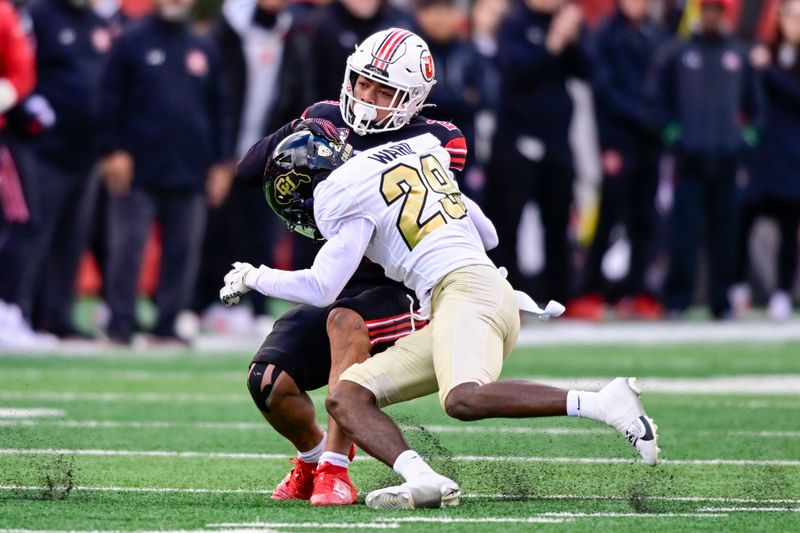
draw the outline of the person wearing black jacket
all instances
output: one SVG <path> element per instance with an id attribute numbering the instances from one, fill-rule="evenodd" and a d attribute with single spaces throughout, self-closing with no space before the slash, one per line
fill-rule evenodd
<path id="1" fill-rule="evenodd" d="M 107 333 L 111 341 L 128 344 L 135 329 L 134 315 L 140 266 L 151 223 L 157 219 L 161 223 L 163 248 L 159 289 L 156 301 L 158 320 L 152 332 L 155 340 L 177 341 L 174 323 L 178 313 L 189 304 L 196 276 L 208 201 L 211 206 L 219 205 L 227 193 L 231 177 L 227 106 L 217 52 L 212 43 L 194 33 L 187 21 L 194 0 L 157 0 L 155 14 L 136 23 L 123 32 L 113 46 L 102 76 L 98 114 L 98 147 L 104 158 L 100 168 L 109 192 L 108 215 L 108 265 L 105 279 L 108 302 L 112 314 Z"/>
<path id="2" fill-rule="evenodd" d="M 708 301 L 712 315 L 719 320 L 731 316 L 728 290 L 734 280 L 738 208 L 736 175 L 746 148 L 756 144 L 764 113 L 764 99 L 759 81 L 749 62 L 747 49 L 724 29 L 723 18 L 728 0 L 701 0 L 700 28 L 687 41 L 676 45 L 666 52 L 656 72 L 653 87 L 664 127 L 663 138 L 674 154 L 676 167 L 676 181 L 668 235 L 670 266 L 664 286 L 662 300 L 668 314 L 678 316 L 693 303 L 698 251 L 702 233 L 706 233 L 709 290 Z"/>
<path id="3" fill-rule="evenodd" d="M 300 41 L 307 37 L 299 32 L 293 15 L 287 7 L 287 0 L 226 0 L 212 28 L 211 34 L 219 49 L 222 71 L 228 89 L 231 119 L 230 138 L 237 159 L 244 155 L 249 147 L 269 132 L 297 117 L 311 102 L 308 69 L 301 67 L 309 62 L 303 55 L 305 48 Z M 219 311 L 216 294 L 218 280 L 230 269 L 226 257 L 241 257 L 246 261 L 273 265 L 273 253 L 279 239 L 292 239 L 291 235 L 280 230 L 268 207 L 261 197 L 241 187 L 234 186 L 229 197 L 219 208 L 210 210 L 194 304 L 195 312 Z M 268 322 L 266 298 L 257 293 L 250 297 L 256 319 L 255 326 L 261 328 Z"/>
<path id="4" fill-rule="evenodd" d="M 469 146 L 474 146 L 475 122 L 477 113 L 484 101 L 484 92 L 483 71 L 480 57 L 470 43 L 459 36 L 458 29 L 465 16 L 454 0 L 416 0 L 415 22 L 416 32 L 428 43 L 436 70 L 437 82 L 432 91 L 428 101 L 433 107 L 426 109 L 425 113 L 429 118 L 458 124 Z M 463 180 L 458 184 L 473 199 L 478 198 L 482 192 L 473 188 L 469 182 Z M 472 155 L 466 162 L 467 169 L 472 164 Z"/>
<path id="5" fill-rule="evenodd" d="M 582 41 L 582 14 L 577 6 L 557 0 L 526 0 L 518 3 L 505 19 L 500 30 L 497 55 L 502 85 L 498 124 L 486 188 L 487 213 L 497 226 L 501 244 L 490 254 L 495 262 L 509 268 L 509 282 L 518 287 L 528 286 L 519 271 L 516 253 L 516 235 L 523 207 L 528 200 L 535 200 L 539 207 L 544 230 L 545 264 L 541 290 L 537 291 L 541 298 L 565 301 L 571 273 L 567 231 L 574 177 L 573 156 L 569 141 L 569 129 L 572 116 L 573 104 L 566 85 L 568 79 L 574 77 L 586 78 L 589 73 L 589 60 Z"/>
<path id="6" fill-rule="evenodd" d="M 745 190 L 742 227 L 739 237 L 737 269 L 737 284 L 732 288 L 731 297 L 735 310 L 742 311 L 750 299 L 747 278 L 749 262 L 749 238 L 755 220 L 762 216 L 770 218 L 777 223 L 780 235 L 777 286 L 772 290 L 767 307 L 767 315 L 774 320 L 786 320 L 791 316 L 792 308 L 791 294 L 796 279 L 798 260 L 798 231 L 800 227 L 800 118 L 800 0 L 783 0 L 779 17 L 780 24 L 779 37 L 771 47 L 760 45 L 753 50 L 752 56 L 754 63 L 762 72 L 769 110 L 762 139 L 748 163 L 750 179 Z"/>
<path id="7" fill-rule="evenodd" d="M 98 181 L 90 176 L 95 159 L 92 144 L 91 97 L 96 86 L 101 64 L 111 45 L 112 39 L 111 23 L 96 14 L 86 0 L 33 0 L 28 7 L 36 42 L 37 94 L 46 100 L 55 112 L 55 125 L 37 140 L 34 147 L 36 158 L 29 172 L 36 174 L 40 215 L 37 228 L 23 237 L 27 242 L 17 244 L 26 250 L 27 265 L 16 284 L 18 293 L 16 299 L 26 317 L 33 317 L 35 325 L 60 337 L 84 336 L 74 328 L 72 317 L 76 278 L 81 255 L 88 242 L 94 205 L 98 189 Z"/>
<path id="8" fill-rule="evenodd" d="M 620 314 L 630 318 L 657 319 L 662 313 L 660 306 L 646 286 L 645 277 L 655 233 L 657 216 L 655 204 L 661 149 L 658 125 L 644 91 L 646 78 L 658 48 L 664 43 L 665 36 L 659 26 L 647 20 L 648 0 L 618 0 L 616 9 L 599 27 L 594 37 L 592 86 L 594 91 L 596 116 L 602 155 L 603 176 L 597 225 L 584 270 L 579 298 L 570 302 L 571 316 L 597 320 L 603 317 L 605 304 L 609 299 L 620 300 L 617 308 Z M 624 227 L 631 249 L 629 268 L 624 280 L 612 287 L 602 277 L 602 260 L 609 246 L 612 231 L 619 223 Z"/>
<path id="9" fill-rule="evenodd" d="M 407 14 L 390 4 L 389 0 L 334 0 L 331 4 L 318 10 L 315 16 L 309 49 L 310 63 L 302 68 L 308 68 L 311 76 L 312 101 L 319 101 L 339 94 L 342 83 L 342 77 L 347 57 L 355 50 L 356 45 L 375 32 L 393 27 L 411 28 L 411 21 Z"/>

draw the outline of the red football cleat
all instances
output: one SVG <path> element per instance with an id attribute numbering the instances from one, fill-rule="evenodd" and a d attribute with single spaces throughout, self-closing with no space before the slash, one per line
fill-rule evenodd
<path id="1" fill-rule="evenodd" d="M 317 463 L 307 463 L 299 458 L 291 458 L 290 460 L 295 466 L 278 485 L 273 492 L 271 499 L 276 500 L 293 500 L 297 499 L 306 500 L 310 498 L 315 487 L 314 480 L 315 471 L 317 467 Z"/>
<path id="2" fill-rule="evenodd" d="M 653 297 L 646 295 L 636 295 L 638 296 L 623 298 L 617 305 L 616 310 L 619 318 L 629 320 L 655 321 L 660 320 L 664 317 L 664 310 L 660 303 Z"/>
<path id="3" fill-rule="evenodd" d="M 328 506 L 351 505 L 357 501 L 357 495 L 356 490 L 348 474 L 348 469 L 328 463 L 321 463 L 315 473 L 313 488 L 313 494 L 311 495 L 310 502 L 312 506 Z"/>
<path id="4" fill-rule="evenodd" d="M 605 317 L 605 300 L 598 294 L 588 294 L 571 300 L 566 303 L 566 310 L 563 316 L 569 319 L 597 322 L 601 322 Z"/>

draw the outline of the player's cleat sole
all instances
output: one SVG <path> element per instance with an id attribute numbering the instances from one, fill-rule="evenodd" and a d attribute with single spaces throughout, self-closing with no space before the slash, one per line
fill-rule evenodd
<path id="1" fill-rule="evenodd" d="M 605 421 L 623 435 L 637 450 L 645 463 L 651 466 L 658 464 L 660 450 L 657 443 L 658 441 L 657 426 L 644 410 L 640 398 L 641 390 L 635 378 L 618 377 L 603 388 L 598 394 L 604 399 L 605 406 Z"/>
<path id="2" fill-rule="evenodd" d="M 369 493 L 366 498 L 365 502 L 367 506 L 373 509 L 385 510 L 453 507 L 459 505 L 460 495 L 460 488 L 456 482 L 438 475 L 436 480 L 432 483 L 426 483 L 414 484 L 407 482 L 400 485 L 377 490 Z"/>

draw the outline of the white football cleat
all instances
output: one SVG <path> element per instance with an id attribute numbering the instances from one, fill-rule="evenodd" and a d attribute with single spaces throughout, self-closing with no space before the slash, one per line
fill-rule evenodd
<path id="1" fill-rule="evenodd" d="M 636 378 L 617 377 L 598 392 L 598 403 L 603 409 L 604 421 L 622 434 L 637 450 L 646 464 L 654 467 L 658 462 L 658 457 L 660 450 L 657 444 L 657 426 L 646 413 L 641 403 L 640 398 L 641 391 L 636 382 Z"/>
<path id="2" fill-rule="evenodd" d="M 407 509 L 430 508 L 440 508 L 457 506 L 459 502 L 460 488 L 456 482 L 438 474 L 433 474 L 412 482 L 406 482 L 400 485 L 372 491 L 367 496 L 365 502 L 368 507 L 375 509 Z"/>

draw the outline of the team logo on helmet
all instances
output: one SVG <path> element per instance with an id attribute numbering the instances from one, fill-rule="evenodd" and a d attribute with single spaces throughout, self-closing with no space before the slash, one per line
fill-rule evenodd
<path id="1" fill-rule="evenodd" d="M 420 61 L 421 63 L 421 72 L 423 76 L 426 81 L 430 81 L 434 79 L 435 73 L 434 64 L 433 59 L 429 52 L 423 51 Z"/>
<path id="2" fill-rule="evenodd" d="M 275 198 L 278 203 L 282 205 L 286 205 L 290 203 L 292 194 L 302 183 L 311 183 L 311 179 L 309 175 L 299 173 L 293 170 L 278 176 L 275 181 Z"/>

